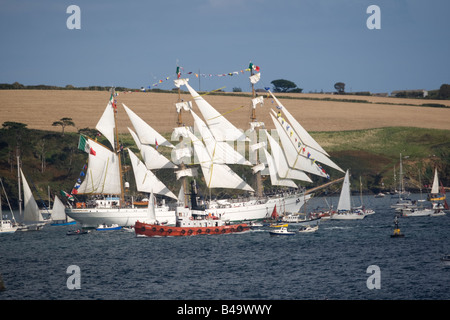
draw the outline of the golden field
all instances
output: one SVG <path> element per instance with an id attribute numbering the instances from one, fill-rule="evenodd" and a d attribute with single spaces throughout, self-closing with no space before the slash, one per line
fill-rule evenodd
<path id="1" fill-rule="evenodd" d="M 281 94 L 277 96 L 287 96 L 318 99 L 330 98 L 335 99 L 365 100 L 373 103 L 363 103 L 317 100 L 286 99 L 280 98 L 280 100 L 308 131 L 335 131 L 404 126 L 450 130 L 450 104 L 448 100 L 405 99 L 386 97 L 344 96 L 317 94 Z M 72 118 L 77 127 L 67 127 L 65 131 L 74 132 L 84 127 L 94 128 L 106 107 L 110 94 L 104 91 L 46 90 L 0 90 L 0 122 L 13 121 L 27 124 L 29 129 L 60 131 L 61 127 L 52 126 L 53 122 L 65 117 Z M 158 131 L 162 133 L 170 133 L 176 124 L 177 116 L 174 104 L 178 98 L 177 93 L 163 93 L 134 92 L 130 93 L 121 93 L 116 97 L 119 111 L 119 132 L 128 133 L 127 127 L 132 127 L 122 106 L 122 102 Z M 248 129 L 251 111 L 250 98 L 233 95 L 205 95 L 204 98 L 221 113 L 226 113 L 226 118 L 242 130 Z M 269 115 L 270 108 L 275 108 L 271 98 L 266 98 L 263 106 L 257 108 L 257 121 L 263 121 L 269 129 L 274 127 Z M 448 108 L 438 108 L 404 105 L 400 104 L 420 105 L 424 103 L 432 103 L 445 104 Z M 192 117 L 183 110 L 183 119 L 187 125 L 192 125 Z M 183 93 L 180 97 L 186 101 L 193 100 L 189 94 Z M 199 114 L 198 109 L 194 102 L 194 111 Z"/>

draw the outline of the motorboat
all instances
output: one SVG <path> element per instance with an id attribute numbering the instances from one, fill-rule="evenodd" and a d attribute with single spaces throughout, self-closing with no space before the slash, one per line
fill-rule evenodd
<path id="1" fill-rule="evenodd" d="M 75 235 L 80 235 L 89 233 L 89 231 L 82 229 L 78 229 L 76 230 L 71 230 L 67 231 L 66 235 L 70 235 L 68 236 Z"/>
<path id="2" fill-rule="evenodd" d="M 299 229 L 299 232 L 304 233 L 308 233 L 315 232 L 319 229 L 319 225 L 317 223 L 317 225 L 313 227 L 311 226 L 306 226 Z"/>
<path id="3" fill-rule="evenodd" d="M 107 225 L 105 224 L 101 224 L 95 229 L 98 231 L 106 231 L 115 230 L 119 230 L 123 227 L 116 224 Z"/>
<path id="4" fill-rule="evenodd" d="M 288 225 L 286 224 L 282 225 L 277 225 L 272 227 L 277 228 L 269 232 L 271 236 L 282 235 L 295 235 L 295 232 L 291 231 L 288 230 Z"/>

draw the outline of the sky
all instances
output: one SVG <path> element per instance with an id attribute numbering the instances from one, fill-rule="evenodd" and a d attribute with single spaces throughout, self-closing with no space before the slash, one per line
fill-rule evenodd
<path id="1" fill-rule="evenodd" d="M 335 82 L 344 82 L 346 91 L 388 92 L 405 89 L 437 89 L 444 83 L 450 83 L 450 1 L 446 0 L 233 0 L 169 0 L 159 1 L 69 0 L 0 0 L 0 84 L 17 82 L 27 85 L 120 86 L 131 88 L 150 88 L 172 89 L 177 64 L 182 67 L 182 76 L 190 78 L 191 85 L 196 89 L 207 90 L 240 88 L 244 91 L 250 91 L 249 72 L 240 73 L 248 67 L 250 61 L 260 67 L 261 79 L 255 88 L 270 87 L 272 81 L 278 79 L 290 80 L 306 92 L 333 92 Z M 72 12 L 65 12 L 71 4 L 80 7 L 80 29 L 68 29 L 67 19 L 72 22 Z M 372 12 L 366 13 L 370 4 L 380 7 L 380 29 L 368 29 L 367 20 L 372 21 Z M 240 74 L 231 76 L 218 76 L 236 71 Z M 196 78 L 194 73 L 212 75 Z"/>

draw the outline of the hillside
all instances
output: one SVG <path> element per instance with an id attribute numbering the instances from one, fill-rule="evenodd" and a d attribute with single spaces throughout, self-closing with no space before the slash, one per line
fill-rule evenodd
<path id="1" fill-rule="evenodd" d="M 434 168 L 438 167 L 443 184 L 450 187 L 450 124 L 450 109 L 395 104 L 391 101 L 420 105 L 430 100 L 381 98 L 371 102 L 351 102 L 316 100 L 306 100 L 301 95 L 280 100 L 329 153 L 334 161 L 344 169 L 351 168 L 353 189 L 359 189 L 359 175 L 363 179 L 364 188 L 374 193 L 393 188 L 394 166 L 398 171 L 399 153 L 405 156 L 403 163 L 408 189 L 418 189 L 420 169 L 422 184 L 430 184 Z M 24 172 L 32 188 L 40 191 L 36 198 L 41 197 L 46 200 L 48 187 L 55 194 L 60 190 L 71 191 L 87 158 L 84 152 L 77 150 L 78 138 L 77 130 L 83 128 L 94 128 L 105 107 L 109 97 L 107 92 L 85 91 L 71 91 L 4 90 L 0 92 L 0 122 L 13 121 L 27 124 L 27 128 L 19 132 L 4 128 L 0 129 L 0 175 L 6 187 L 12 205 L 17 205 L 16 145 L 19 141 Z M 137 93 L 119 94 L 118 103 L 123 102 L 159 131 L 169 138 L 177 116 L 173 105 L 178 95 L 171 93 Z M 221 112 L 229 112 L 226 117 L 238 127 L 248 128 L 249 109 L 247 96 L 208 95 L 207 100 Z M 155 173 L 177 194 L 180 185 L 172 171 L 160 170 Z M 136 148 L 126 128 L 132 124 L 126 118 L 119 122 L 122 141 L 125 147 Z M 259 120 L 264 121 L 268 128 L 272 128 L 271 121 L 268 117 L 268 109 L 274 105 L 267 98 L 263 107 L 258 107 Z M 61 127 L 55 127 L 50 124 L 63 117 L 71 117 L 77 127 L 67 127 L 65 136 L 61 135 Z M 250 169 L 235 168 L 251 184 L 253 179 Z M 213 190 L 213 194 L 233 196 L 233 192 L 222 190 Z M 129 170 L 125 175 L 133 190 L 133 176 Z M 332 179 L 341 177 L 340 172 L 329 169 Z M 119 106 L 119 116 L 124 116 L 124 110 Z M 266 190 L 270 189 L 268 179 L 265 183 Z M 200 179 L 201 192 L 206 191 Z M 182 97 L 186 100 L 191 97 L 183 93 Z M 170 157 L 166 148 L 159 148 Z M 45 158 L 45 168 L 42 167 L 42 158 Z M 314 177 L 317 183 L 325 182 Z M 190 116 L 184 112 L 184 119 Z"/>

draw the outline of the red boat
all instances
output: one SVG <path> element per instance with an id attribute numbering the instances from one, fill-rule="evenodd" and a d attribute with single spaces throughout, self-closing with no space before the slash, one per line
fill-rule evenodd
<path id="1" fill-rule="evenodd" d="M 151 237 L 158 236 L 162 237 L 167 236 L 188 236 L 197 235 L 220 234 L 238 233 L 239 232 L 248 231 L 251 227 L 244 223 L 242 224 L 221 225 L 199 226 L 185 227 L 187 226 L 166 226 L 154 224 L 149 224 L 137 221 L 135 224 L 135 231 L 136 235 L 141 235 Z"/>

